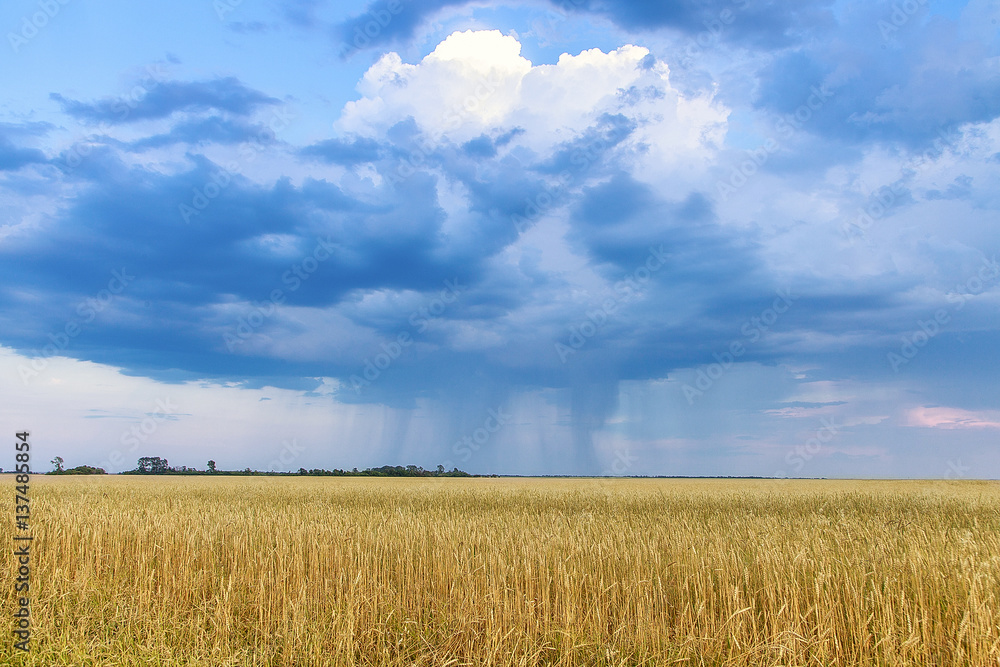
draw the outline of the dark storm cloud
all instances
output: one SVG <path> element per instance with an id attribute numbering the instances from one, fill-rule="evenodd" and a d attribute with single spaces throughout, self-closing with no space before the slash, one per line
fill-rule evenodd
<path id="1" fill-rule="evenodd" d="M 835 15 L 830 0 L 752 3 L 744 0 L 725 0 L 673 2 L 562 0 L 550 3 L 559 12 L 605 16 L 626 29 L 641 32 L 670 28 L 707 40 L 710 46 L 697 45 L 697 53 L 719 46 L 738 45 L 775 54 L 772 62 L 759 72 L 760 91 L 755 104 L 781 117 L 793 118 L 803 105 L 815 105 L 810 98 L 815 88 L 824 90 L 820 106 L 808 109 L 809 120 L 800 128 L 807 133 L 821 134 L 832 141 L 856 144 L 880 141 L 915 147 L 926 145 L 964 123 L 987 121 L 1000 115 L 1000 79 L 979 65 L 997 54 L 958 29 L 953 21 L 929 13 L 924 2 L 905 6 L 888 1 L 848 5 Z M 371 3 L 365 12 L 334 27 L 337 38 L 355 48 L 380 48 L 412 38 L 420 23 L 446 7 L 468 3 L 463 0 L 428 0 L 393 4 L 395 14 L 381 0 Z"/>
<path id="2" fill-rule="evenodd" d="M 885 361 L 884 336 L 907 332 L 924 311 L 907 296 L 917 283 L 913 276 L 818 281 L 798 269 L 770 266 L 760 253 L 767 241 L 755 227 L 735 228 L 720 220 L 711 182 L 666 196 L 633 176 L 625 143 L 637 131 L 637 121 L 609 112 L 546 154 L 502 150 L 521 130 L 498 127 L 460 143 L 428 141 L 412 118 L 402 118 L 379 139 L 348 136 L 287 150 L 291 156 L 348 166 L 371 163 L 382 183 L 346 191 L 331 182 L 304 177 L 261 186 L 192 152 L 189 168 L 171 174 L 126 164 L 117 151 L 246 141 L 260 128 L 239 118 L 278 101 L 229 78 L 212 82 L 159 83 L 138 99 L 127 120 L 165 118 L 178 111 L 212 114 L 179 122 L 166 133 L 99 147 L 66 178 L 82 190 L 48 225 L 46 233 L 12 240 L 1 248 L 0 282 L 30 284 L 33 298 L 50 299 L 51 307 L 37 310 L 23 292 L 1 291 L 9 342 L 30 350 L 122 266 L 136 274 L 115 318 L 98 319 L 68 354 L 125 365 L 131 372 L 229 374 L 288 383 L 301 376 L 322 374 L 346 379 L 365 362 L 363 345 L 335 359 L 322 350 L 306 360 L 288 361 L 265 349 L 233 355 L 220 346 L 220 330 L 233 322 L 215 313 L 220 304 L 260 301 L 283 282 L 283 275 L 322 239 L 331 246 L 330 258 L 288 298 L 288 305 L 336 313 L 372 334 L 372 349 L 410 328 L 411 302 L 374 309 L 359 305 L 361 293 L 413 292 L 429 300 L 446 280 L 459 279 L 468 289 L 420 339 L 421 353 L 403 358 L 363 395 L 343 399 L 411 406 L 416 396 L 468 394 L 481 382 L 504 387 L 572 387 L 573 430 L 581 451 L 593 451 L 590 435 L 615 410 L 615 389 L 621 380 L 661 378 L 675 370 L 712 362 L 785 289 L 795 294 L 794 305 L 741 359 L 773 365 L 792 354 L 822 363 L 829 377 Z M 793 142 L 766 167 L 795 177 L 820 172 L 823 161 L 855 159 L 846 149 L 802 150 L 802 146 L 843 146 L 878 136 L 904 142 L 927 134 L 925 128 L 863 115 L 869 111 L 902 115 L 908 107 L 889 92 L 889 72 L 920 87 L 919 57 L 893 47 L 874 68 L 874 82 L 835 86 L 801 130 L 818 143 Z M 530 228 L 513 221 L 530 218 L 542 194 L 566 214 L 566 238 L 578 257 L 612 288 L 655 253 L 660 265 L 643 289 L 628 297 L 580 351 L 563 364 L 552 349 L 608 295 L 579 292 L 559 271 L 542 269 L 531 247 L 514 264 L 495 261 Z M 756 108 L 779 117 L 795 113 L 838 69 L 830 49 L 814 44 L 778 51 L 761 70 Z M 733 39 L 780 42 L 796 31 L 827 29 L 826 5 L 741 7 Z M 626 3 L 610 6 L 583 3 L 573 11 L 604 13 L 623 25 L 673 26 L 696 32 L 704 19 L 734 4 L 655 6 Z M 925 118 L 943 109 L 992 108 L 990 95 L 970 101 L 990 77 L 971 73 L 953 85 L 960 100 L 935 102 L 925 89 L 910 103 Z M 423 17 L 449 3 L 410 3 L 383 28 L 379 40 L 406 36 Z M 495 330 L 505 342 L 501 348 L 457 349 L 448 333 L 465 325 Z M 82 103 L 55 96 L 69 115 L 91 122 L 115 117 L 115 100 Z M 42 154 L 9 143 L 0 146 L 0 166 L 28 164 Z M 928 195 L 948 202 L 968 196 L 971 181 L 958 179 Z M 310 334 L 309 324 L 289 320 L 264 325 L 276 337 Z M 438 193 L 456 185 L 465 197 L 459 213 L 446 212 Z M 625 105 L 663 96 L 654 89 L 632 88 L 618 94 Z M 851 341 L 842 355 L 814 342 L 817 332 Z M 928 365 L 952 353 L 951 348 L 923 356 Z M 203 194 L 214 183 L 219 193 L 208 201 Z M 180 205 L 196 211 L 185 220 Z"/>
<path id="3" fill-rule="evenodd" d="M 417 27 L 428 17 L 445 7 L 466 4 L 469 0 L 377 0 L 367 6 L 364 12 L 333 26 L 331 34 L 334 40 L 341 45 L 340 52 L 344 55 L 349 55 L 355 51 L 371 47 L 378 48 L 396 41 L 412 37 Z"/>
<path id="4" fill-rule="evenodd" d="M 412 120 L 393 127 L 384 145 L 370 140 L 334 140 L 299 150 L 306 155 L 345 162 L 370 161 L 383 178 L 383 185 L 352 196 L 329 182 L 306 178 L 298 186 L 285 179 L 261 186 L 196 155 L 188 170 L 170 175 L 125 164 L 112 144 L 99 147 L 71 176 L 86 188 L 43 234 L 14 240 L 3 247 L 2 282 L 27 281 L 36 296 L 60 295 L 51 309 L 39 311 L 17 294 L 3 293 L 4 312 L 19 323 L 6 342 L 28 350 L 44 344 L 46 335 L 73 314 L 73 307 L 106 284 L 111 269 L 135 273 L 116 318 L 98 318 L 68 354 L 156 374 L 177 368 L 190 373 L 291 378 L 312 373 L 348 378 L 365 359 L 335 360 L 323 356 L 292 363 L 267 356 L 226 353 L 219 342 L 220 321 L 212 309 L 230 301 L 261 301 L 275 288 L 288 288 L 287 271 L 323 239 L 332 255 L 288 297 L 289 305 L 337 311 L 387 341 L 408 328 L 412 306 L 379 314 L 356 308 L 343 300 L 355 290 L 408 290 L 433 296 L 446 280 L 459 279 L 468 291 L 439 318 L 441 323 L 489 324 L 534 303 L 541 305 L 527 329 L 508 330 L 510 353 L 455 351 L 440 330 L 423 334 L 424 355 L 399 361 L 388 379 L 356 398 L 408 405 L 414 396 L 458 392 L 472 372 L 504 384 L 574 387 L 575 436 L 589 452 L 586 435 L 614 409 L 613 391 L 616 381 L 663 376 L 676 368 L 705 362 L 737 336 L 742 322 L 768 306 L 780 286 L 759 259 L 755 239 L 734 237 L 720 225 L 712 202 L 698 190 L 669 201 L 621 170 L 615 150 L 635 127 L 620 116 L 603 116 L 579 137 L 530 162 L 495 152 L 506 135 L 484 135 L 458 146 L 445 141 L 424 155 L 425 165 L 401 176 L 398 161 L 421 142 Z M 573 175 L 556 205 L 569 205 L 569 240 L 610 285 L 635 270 L 655 248 L 663 263 L 639 298 L 631 299 L 568 365 L 560 364 L 552 345 L 585 316 L 589 305 L 571 301 L 557 279 L 524 261 L 519 266 L 490 267 L 491 259 L 523 233 L 511 220 L 546 189 L 539 179 L 562 171 Z M 872 308 L 892 309 L 891 291 L 870 296 L 872 303 L 850 290 L 821 296 L 815 285 L 801 284 L 796 309 L 777 328 L 787 332 L 822 327 L 841 328 Z M 436 196 L 441 178 L 464 185 L 468 194 L 469 224 L 442 236 L 447 218 Z M 202 137 L 225 138 L 203 123 L 181 123 L 169 133 L 138 141 L 153 145 L 170 137 L 191 145 Z M 760 344 L 745 359 L 773 361 L 782 351 Z M 603 395 L 579 378 L 596 374 L 610 380 Z M 301 335 L 309 330 L 286 323 L 275 335 Z M 519 355 L 542 360 L 532 368 L 516 367 Z M 217 196 L 203 197 L 215 183 Z M 688 312 L 679 324 L 675 312 Z"/>
<path id="5" fill-rule="evenodd" d="M 115 306 L 117 314 L 88 323 L 91 332 L 65 353 L 102 362 L 113 358 L 131 368 L 185 369 L 197 373 L 284 374 L 309 373 L 304 365 L 219 354 L 219 332 L 211 308 L 230 300 L 261 301 L 276 287 L 290 291 L 289 305 L 325 308 L 334 306 L 354 289 L 436 291 L 449 279 L 475 277 L 487 256 L 499 247 L 485 227 L 469 240 L 444 245 L 438 235 L 444 218 L 436 199 L 433 175 L 422 171 L 370 194 L 379 204 L 361 202 L 328 182 L 308 178 L 298 187 L 283 179 L 270 186 L 261 186 L 196 155 L 191 169 L 170 175 L 125 164 L 110 143 L 96 148 L 70 176 L 85 189 L 62 213 L 47 222 L 45 233 L 15 238 L 1 247 L 0 283 L 26 282 L 33 297 L 5 290 L 1 296 L 8 321 L 6 343 L 28 350 L 41 348 L 49 332 L 59 330 L 81 302 L 101 289 L 114 269 L 136 275 Z M 319 242 L 331 253 L 312 280 L 298 280 L 289 270 L 312 252 Z M 345 370 L 315 358 L 313 366 L 334 375 Z M 30 306 L 34 296 L 46 299 L 52 308 L 40 309 Z M 485 304 L 495 297 L 469 299 L 469 307 Z M 390 175 L 396 163 L 384 162 L 378 167 Z M 392 332 L 400 323 L 390 320 L 383 328 Z M 358 322 L 379 327 L 361 315 Z"/>
<path id="6" fill-rule="evenodd" d="M 704 33 L 721 35 L 723 40 L 749 43 L 768 48 L 785 45 L 795 40 L 801 32 L 832 27 L 834 23 L 829 0 L 801 0 L 790 2 L 751 2 L 747 0 L 725 0 L 666 2 L 647 2 L 643 0 L 629 0 L 618 2 L 604 2 L 593 0 L 551 0 L 548 4 L 552 10 L 562 13 L 604 16 L 627 30 L 645 31 L 672 28 L 694 35 Z M 383 47 L 394 42 L 411 38 L 420 24 L 444 8 L 468 4 L 469 0 L 377 0 L 368 5 L 365 11 L 335 26 L 333 32 L 335 39 L 353 50 Z"/>
<path id="7" fill-rule="evenodd" d="M 224 293 L 251 300 L 265 294 L 280 278 L 282 271 L 314 246 L 318 237 L 334 239 L 334 258 L 324 265 L 325 279 L 304 285 L 296 296 L 303 305 L 331 305 L 346 291 L 362 287 L 421 288 L 453 275 L 454 265 L 437 266 L 435 236 L 442 219 L 426 177 L 414 177 L 389 194 L 388 203 L 375 206 L 357 201 L 326 181 L 308 179 L 299 187 L 283 179 L 268 187 L 257 185 L 201 157 L 189 171 L 168 176 L 136 167 L 127 167 L 112 158 L 88 160 L 85 175 L 93 184 L 52 226 L 48 234 L 23 239 L 4 247 L 5 253 L 30 253 L 36 262 L 19 268 L 29 271 L 37 287 L 74 291 L 74 285 L 98 279 L 108 268 L 124 262 L 141 265 L 148 280 L 136 288 L 152 297 L 196 305 L 211 303 Z M 280 251 L 269 246 L 272 234 L 286 239 Z M 186 222 L 180 207 L 188 207 Z M 0 271 L 15 271 L 9 264 Z M 377 227 L 393 231 L 383 235 Z M 219 193 L 208 199 L 204 193 Z"/>
<path id="8" fill-rule="evenodd" d="M 919 149 L 948 136 L 964 123 L 988 121 L 1000 115 L 1000 78 L 978 64 L 996 56 L 998 52 L 942 16 L 930 14 L 923 4 L 915 3 L 916 12 L 904 13 L 898 3 L 853 4 L 843 13 L 838 31 L 828 39 L 811 41 L 778 55 L 760 74 L 760 91 L 755 105 L 789 119 L 813 102 L 810 98 L 817 88 L 825 91 L 820 104 L 811 108 L 801 130 L 822 135 L 832 141 L 869 145 L 876 141 Z"/>
<path id="9" fill-rule="evenodd" d="M 645 2 L 641 0 L 628 0 L 617 2 L 601 2 L 597 0 L 562 0 L 552 3 L 558 7 L 602 14 L 624 28 L 641 31 L 663 28 L 674 28 L 690 33 L 699 33 L 707 31 L 720 31 L 724 39 L 751 42 L 760 47 L 771 48 L 789 43 L 796 33 L 805 29 L 813 30 L 832 26 L 831 0 L 799 0 L 788 2 L 751 2 L 747 0 L 711 0 L 707 2 L 695 0 L 675 2 Z"/>

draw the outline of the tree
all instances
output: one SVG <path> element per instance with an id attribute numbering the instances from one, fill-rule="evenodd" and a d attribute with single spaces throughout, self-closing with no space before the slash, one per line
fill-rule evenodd
<path id="1" fill-rule="evenodd" d="M 65 470 L 63 474 L 74 475 L 100 475 L 107 474 L 105 469 L 87 465 L 83 465 Z"/>
<path id="2" fill-rule="evenodd" d="M 149 474 L 160 474 L 169 472 L 168 460 L 158 457 L 143 457 L 138 460 L 138 469 L 140 473 Z"/>
<path id="3" fill-rule="evenodd" d="M 216 471 L 216 462 L 213 460 L 209 460 L 207 463 L 208 472 L 213 473 L 217 472 Z"/>
<path id="4" fill-rule="evenodd" d="M 63 472 L 64 468 L 64 460 L 61 456 L 56 456 L 51 462 L 54 468 L 54 472 Z"/>
<path id="5" fill-rule="evenodd" d="M 443 474 L 445 471 L 443 465 L 439 464 L 437 467 L 437 474 Z"/>

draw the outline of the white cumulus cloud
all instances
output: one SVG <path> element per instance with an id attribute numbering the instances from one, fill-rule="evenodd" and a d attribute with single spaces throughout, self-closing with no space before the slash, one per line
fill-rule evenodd
<path id="1" fill-rule="evenodd" d="M 460 143 L 485 134 L 492 137 L 516 128 L 523 131 L 511 144 L 525 146 L 543 156 L 557 145 L 577 138 L 606 114 L 620 114 L 638 127 L 627 145 L 647 158 L 638 162 L 644 170 L 664 164 L 691 166 L 694 162 L 707 163 L 707 157 L 724 138 L 728 111 L 708 96 L 686 98 L 670 86 L 668 65 L 652 60 L 647 48 L 627 44 L 606 54 L 596 47 L 574 55 L 564 53 L 555 64 L 534 65 L 522 55 L 518 40 L 497 30 L 454 32 L 417 64 L 404 63 L 396 52 L 386 53 L 366 73 L 357 88 L 363 97 L 346 105 L 335 127 L 342 133 L 381 138 L 394 125 L 411 117 L 423 133 L 434 140 Z"/>

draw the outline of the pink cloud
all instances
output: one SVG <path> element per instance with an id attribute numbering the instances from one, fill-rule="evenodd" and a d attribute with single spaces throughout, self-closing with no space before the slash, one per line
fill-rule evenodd
<path id="1" fill-rule="evenodd" d="M 917 407 L 908 411 L 906 425 L 915 427 L 952 429 L 971 428 L 1000 428 L 1000 421 L 995 421 L 990 417 L 981 413 L 977 413 L 957 408 L 942 407 Z"/>

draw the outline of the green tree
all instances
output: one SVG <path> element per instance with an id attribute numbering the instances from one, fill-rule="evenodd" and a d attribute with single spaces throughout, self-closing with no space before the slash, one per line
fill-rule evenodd
<path id="1" fill-rule="evenodd" d="M 54 472 L 63 472 L 64 468 L 64 460 L 61 456 L 56 456 L 51 462 L 54 468 Z"/>
<path id="2" fill-rule="evenodd" d="M 65 470 L 63 474 L 74 475 L 100 475 L 107 474 L 105 469 L 87 465 L 83 465 Z"/>
<path id="3" fill-rule="evenodd" d="M 209 460 L 207 463 L 208 472 L 213 473 L 217 472 L 216 471 L 216 462 L 213 460 Z"/>
<path id="4" fill-rule="evenodd" d="M 138 472 L 146 474 L 161 474 L 169 471 L 168 460 L 158 457 L 143 457 L 138 460 Z"/>

